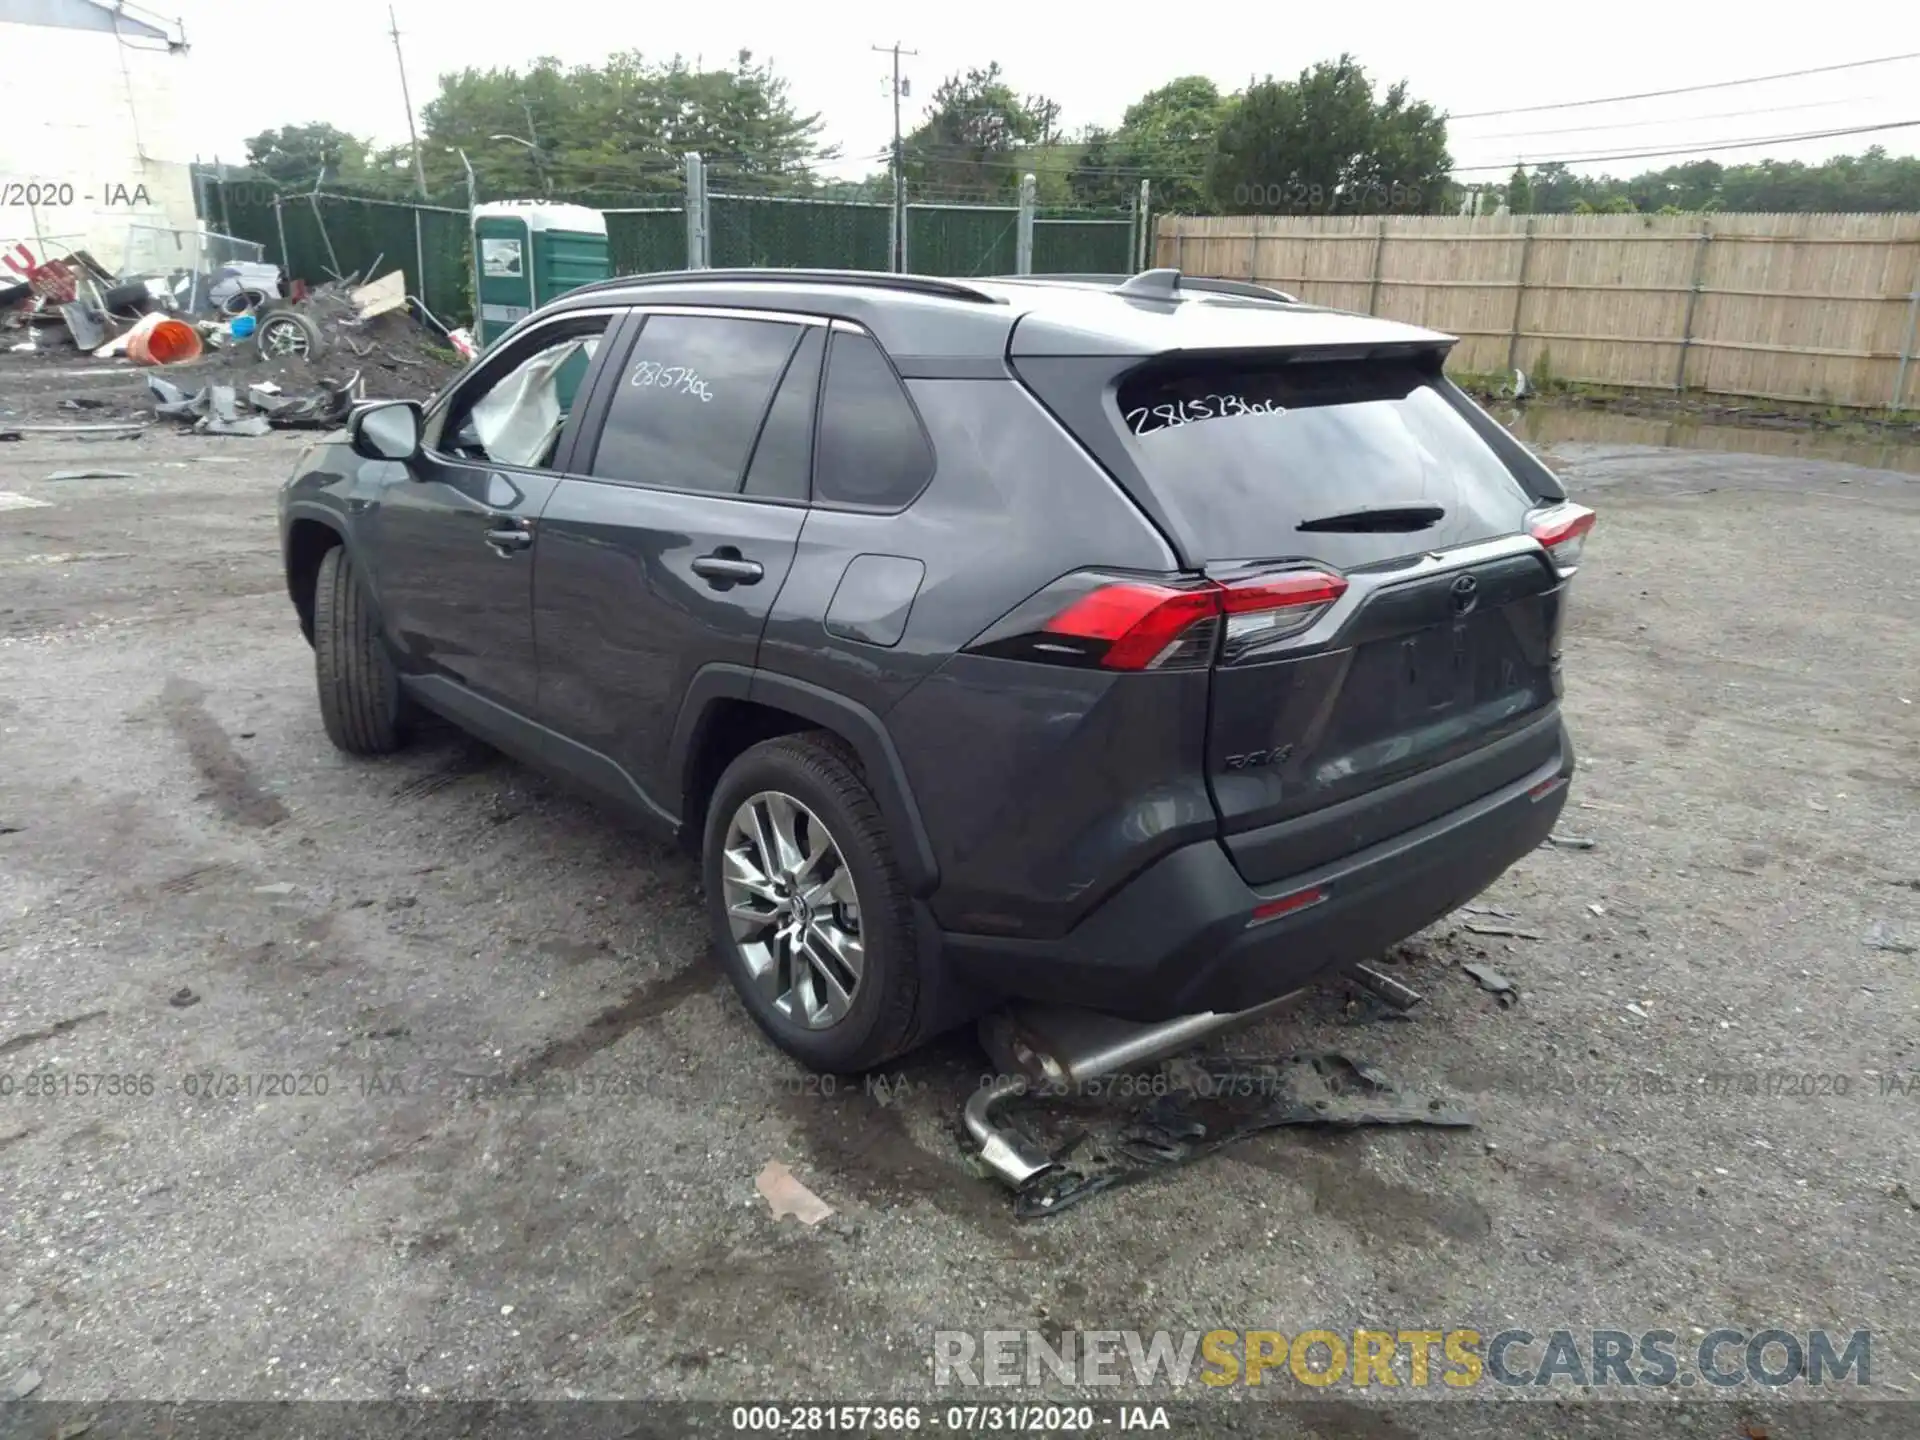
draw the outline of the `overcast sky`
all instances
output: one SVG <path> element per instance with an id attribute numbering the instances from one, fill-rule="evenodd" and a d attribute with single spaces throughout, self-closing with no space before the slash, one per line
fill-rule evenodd
<path id="1" fill-rule="evenodd" d="M 1456 115 L 1738 79 L 1920 50 L 1913 0 L 1836 0 L 1785 7 L 1620 0 L 1602 6 L 1355 3 L 1302 5 L 1218 1 L 1201 9 L 1052 3 L 983 9 L 844 0 L 829 6 L 742 0 L 729 4 L 616 5 L 603 0 L 550 0 L 482 8 L 466 0 L 395 0 L 416 107 L 433 95 L 437 74 L 466 67 L 519 66 L 544 53 L 582 64 L 623 48 L 726 65 L 741 47 L 772 60 L 802 109 L 818 111 L 845 158 L 831 169 L 854 177 L 878 168 L 889 137 L 888 58 L 867 48 L 897 40 L 920 53 L 902 62 L 912 84 L 908 127 L 943 75 L 998 59 L 1016 89 L 1044 92 L 1061 103 L 1063 126 L 1115 125 L 1131 100 L 1174 77 L 1197 72 L 1233 90 L 1255 75 L 1285 75 L 1349 49 L 1379 82 L 1407 78 L 1414 94 Z M 195 132 L 203 139 L 202 158 L 243 159 L 245 136 L 279 124 L 324 120 L 383 142 L 405 140 L 406 124 L 383 0 L 331 0 L 285 27 L 262 0 L 147 0 L 157 10 L 180 13 L 193 47 Z M 1689 146 L 1920 119 L 1920 58 L 1826 74 L 1625 104 L 1453 121 L 1450 146 L 1462 180 L 1499 178 L 1514 162 Z M 1878 143 L 1897 154 L 1920 153 L 1920 124 L 1904 130 L 1708 153 L 1729 163 L 1769 156 L 1812 161 Z M 1627 174 L 1693 157 L 1619 159 L 1578 169 Z"/>

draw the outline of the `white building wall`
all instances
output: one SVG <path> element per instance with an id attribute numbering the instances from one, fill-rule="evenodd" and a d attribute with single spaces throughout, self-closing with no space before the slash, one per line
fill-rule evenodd
<path id="1" fill-rule="evenodd" d="M 121 265 L 133 226 L 192 231 L 198 229 L 189 163 L 196 153 L 182 132 L 180 101 L 194 82 L 191 52 L 171 52 L 155 40 L 121 41 L 113 33 L 0 22 L 0 255 L 24 241 L 41 259 L 38 237 L 86 248 L 111 269 Z M 156 235 L 135 234 L 137 247 L 152 248 Z M 0 268 L 0 280 L 14 278 Z"/>

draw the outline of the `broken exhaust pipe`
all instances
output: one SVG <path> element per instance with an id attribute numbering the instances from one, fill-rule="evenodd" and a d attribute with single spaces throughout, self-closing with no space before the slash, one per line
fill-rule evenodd
<path id="1" fill-rule="evenodd" d="M 1072 1087 L 1111 1075 L 1141 1069 L 1186 1050 L 1219 1033 L 1256 1022 L 1292 1003 L 1306 991 L 1298 990 L 1240 1012 L 1204 1012 L 1149 1025 L 1074 1007 L 1018 1004 L 990 1014 L 979 1022 L 980 1042 L 999 1073 L 993 1083 L 976 1091 L 965 1107 L 964 1124 L 979 1148 L 978 1157 L 1005 1185 L 1018 1190 L 1055 1165 L 1052 1159 L 994 1121 L 996 1108 L 1036 1087 L 1051 1089 Z"/>

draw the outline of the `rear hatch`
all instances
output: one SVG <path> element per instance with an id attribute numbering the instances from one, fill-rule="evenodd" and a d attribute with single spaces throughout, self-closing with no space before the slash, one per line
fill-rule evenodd
<path id="1" fill-rule="evenodd" d="M 1205 764 L 1225 843 L 1246 880 L 1259 885 L 1293 876 L 1387 838 L 1539 770 L 1559 756 L 1556 657 L 1563 581 L 1547 554 L 1527 532 L 1529 515 L 1561 499 L 1497 452 L 1485 418 L 1441 379 L 1439 345 L 1386 345 L 1164 354 L 1143 360 L 1082 356 L 1078 381 L 1066 356 L 1015 360 L 1023 375 L 1105 462 L 1167 534 L 1188 566 L 1227 588 L 1226 615 L 1214 661 Z"/>

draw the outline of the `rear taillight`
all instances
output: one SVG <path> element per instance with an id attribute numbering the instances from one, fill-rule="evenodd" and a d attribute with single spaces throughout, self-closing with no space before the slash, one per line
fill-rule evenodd
<path id="1" fill-rule="evenodd" d="M 1220 611 L 1214 587 L 1182 588 L 1150 583 L 1125 582 L 1100 586 L 1046 621 L 1042 632 L 1056 641 L 1075 642 L 1075 652 L 1093 659 L 1104 669 L 1133 670 L 1203 667 L 1211 658 L 1213 622 Z"/>
<path id="2" fill-rule="evenodd" d="M 1230 661 L 1307 629 L 1348 589 L 1348 582 L 1342 577 L 1318 571 L 1302 571 L 1257 578 L 1221 587 L 1220 600 L 1226 618 L 1222 657 Z"/>
<path id="3" fill-rule="evenodd" d="M 1227 584 L 1206 580 L 1151 581 L 1081 574 L 1065 578 L 1033 598 L 967 648 L 974 653 L 1124 671 L 1201 669 L 1213 662 L 1217 649 L 1228 661 L 1308 629 L 1348 588 L 1345 578 L 1316 570 L 1277 572 Z"/>
<path id="4" fill-rule="evenodd" d="M 1535 512 L 1528 518 L 1528 531 L 1546 550 L 1560 578 L 1569 578 L 1577 570 L 1585 538 L 1597 519 L 1595 511 L 1571 502 L 1565 502 L 1550 508 Z"/>

